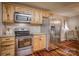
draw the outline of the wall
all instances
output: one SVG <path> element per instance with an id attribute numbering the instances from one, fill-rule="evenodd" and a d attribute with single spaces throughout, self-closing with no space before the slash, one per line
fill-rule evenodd
<path id="1" fill-rule="evenodd" d="M 0 36 L 2 36 L 2 33 L 4 29 L 4 25 L 2 23 L 2 3 L 0 1 Z"/>
<path id="2" fill-rule="evenodd" d="M 64 19 L 60 20 L 62 21 L 61 30 L 61 41 L 62 41 L 66 40 L 65 36 L 64 25 Z"/>
<path id="3" fill-rule="evenodd" d="M 2 21 L 2 3 L 0 1 L 0 24 Z"/>
<path id="4" fill-rule="evenodd" d="M 67 21 L 69 29 L 72 30 L 74 30 L 76 26 L 79 26 L 79 17 L 75 17 L 77 16 L 73 17 L 72 17 Z"/>
<path id="5" fill-rule="evenodd" d="M 15 31 L 20 30 L 24 30 L 22 29 L 27 30 L 31 31 L 29 32 L 33 34 L 38 34 L 42 31 L 40 31 L 40 26 L 35 26 L 28 24 L 18 23 L 20 24 L 15 23 L 17 24 L 14 24 L 6 26 L 5 32 L 6 30 L 7 32 L 8 27 L 10 32 L 9 35 L 12 35 L 14 36 L 14 31 L 17 30 Z M 11 33 L 12 34 L 10 34 L 10 33 Z"/>
<path id="6" fill-rule="evenodd" d="M 41 26 L 30 26 L 30 32 L 34 34 L 40 34 L 41 32 Z"/>
<path id="7" fill-rule="evenodd" d="M 67 18 L 65 22 L 67 23 L 68 29 L 69 30 L 65 29 L 64 31 L 64 22 L 63 24 L 64 20 L 62 18 L 62 24 L 61 37 L 61 41 L 62 41 L 66 40 L 65 33 L 67 31 L 75 30 L 75 26 L 76 28 L 78 26 L 79 28 L 79 17 L 77 16 L 72 16 L 74 17 L 70 17 L 68 20 Z M 76 36 L 76 33 L 75 34 Z"/>

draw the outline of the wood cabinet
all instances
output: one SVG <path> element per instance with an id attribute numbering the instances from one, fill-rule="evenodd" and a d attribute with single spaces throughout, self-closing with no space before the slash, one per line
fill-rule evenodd
<path id="1" fill-rule="evenodd" d="M 35 35 L 33 38 L 33 51 L 37 51 L 40 50 L 40 40 L 38 35 Z"/>
<path id="2" fill-rule="evenodd" d="M 45 35 L 41 35 L 40 37 L 41 43 L 40 41 L 40 46 L 41 48 L 40 47 L 41 50 L 45 48 L 46 46 L 46 36 Z"/>
<path id="3" fill-rule="evenodd" d="M 21 13 L 28 14 L 32 15 L 31 22 L 33 21 L 34 17 L 34 15 L 33 8 L 27 6 L 21 5 L 16 5 L 15 8 L 15 12 Z"/>
<path id="4" fill-rule="evenodd" d="M 42 24 L 42 10 L 40 9 L 33 9 L 33 18 L 31 22 L 33 24 Z"/>
<path id="5" fill-rule="evenodd" d="M 15 54 L 15 37 L 1 37 L 0 40 L 0 44 L 1 48 L 0 51 L 1 51 L 0 55 L 3 56 L 14 56 Z"/>
<path id="6" fill-rule="evenodd" d="M 17 12 L 27 14 L 32 14 L 32 9 L 33 8 L 22 5 L 15 5 L 15 12 Z"/>
<path id="7" fill-rule="evenodd" d="M 6 24 L 12 23 L 10 24 L 14 23 L 14 18 L 15 20 L 14 13 L 17 12 L 27 14 L 31 14 L 32 16 L 31 24 L 42 24 L 42 20 L 44 20 L 41 18 L 45 17 L 49 17 L 50 12 L 48 10 L 38 9 L 40 8 L 35 8 L 28 6 L 20 4 L 15 4 L 7 3 L 3 3 L 3 23 L 8 23 Z"/>
<path id="8" fill-rule="evenodd" d="M 27 14 L 31 14 L 32 16 L 33 17 L 33 12 L 31 7 L 28 7 L 24 5 L 18 4 L 5 3 L 3 3 L 3 23 L 8 23 L 6 24 L 12 23 L 10 24 L 14 23 L 15 17 L 14 18 L 14 13 L 17 12 Z M 32 19 L 33 19 L 33 18 L 32 18 Z"/>
<path id="9" fill-rule="evenodd" d="M 14 23 L 14 9 L 15 11 L 14 5 L 10 4 L 3 3 L 3 23 L 8 23 L 6 24 L 13 23 Z"/>
<path id="10" fill-rule="evenodd" d="M 33 40 L 33 52 L 41 50 L 45 48 L 46 46 L 46 36 L 44 35 L 34 35 Z"/>
<path id="11" fill-rule="evenodd" d="M 49 17 L 50 16 L 50 12 L 46 10 L 42 10 L 42 17 Z"/>

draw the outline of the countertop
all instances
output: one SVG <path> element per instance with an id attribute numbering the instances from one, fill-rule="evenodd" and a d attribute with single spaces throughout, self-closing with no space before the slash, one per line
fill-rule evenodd
<path id="1" fill-rule="evenodd" d="M 3 37 L 15 37 L 15 35 L 4 35 L 0 36 L 0 38 Z"/>
<path id="2" fill-rule="evenodd" d="M 0 37 L 15 37 L 15 35 L 0 35 Z M 38 35 L 47 35 L 44 33 L 33 33 L 35 34 L 31 34 L 31 36 Z"/>
<path id="3" fill-rule="evenodd" d="M 44 33 L 35 33 L 32 35 L 47 35 Z"/>

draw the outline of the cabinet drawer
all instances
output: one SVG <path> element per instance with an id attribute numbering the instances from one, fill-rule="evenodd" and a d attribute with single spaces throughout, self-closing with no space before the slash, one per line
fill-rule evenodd
<path id="1" fill-rule="evenodd" d="M 12 42 L 1 42 L 1 46 L 5 46 L 15 44 L 15 41 L 10 41 Z"/>
<path id="2" fill-rule="evenodd" d="M 12 41 L 16 39 L 12 37 L 13 38 L 9 37 L 11 38 L 3 38 L 2 37 L 1 42 L 8 41 Z"/>
<path id="3" fill-rule="evenodd" d="M 1 46 L 1 51 L 12 49 L 15 49 L 15 45 L 13 43 L 13 45 Z"/>
<path id="4" fill-rule="evenodd" d="M 1 52 L 1 55 L 4 56 L 11 56 L 15 55 L 15 50 L 13 49 L 9 49 L 11 50 L 6 50 Z"/>
<path id="5" fill-rule="evenodd" d="M 4 42 L 6 43 L 1 43 L 1 46 L 5 46 L 13 44 L 15 44 L 15 42 Z"/>
<path id="6" fill-rule="evenodd" d="M 2 38 L 1 42 L 2 41 L 11 41 L 16 39 L 13 37 L 9 37 L 11 38 Z"/>

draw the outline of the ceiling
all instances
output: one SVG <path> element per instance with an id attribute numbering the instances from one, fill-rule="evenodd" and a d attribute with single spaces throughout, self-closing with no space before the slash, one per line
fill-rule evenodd
<path id="1" fill-rule="evenodd" d="M 79 15 L 79 3 L 77 2 L 21 2 L 21 4 L 29 5 L 35 7 L 42 8 L 50 10 L 54 13 L 57 13 L 64 16 L 70 16 L 68 17 Z"/>

